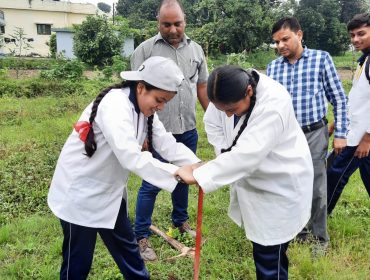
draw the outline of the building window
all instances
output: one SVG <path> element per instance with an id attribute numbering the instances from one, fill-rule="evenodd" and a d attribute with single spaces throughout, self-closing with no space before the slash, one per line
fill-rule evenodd
<path id="1" fill-rule="evenodd" d="M 51 35 L 51 25 L 49 24 L 36 24 L 37 26 L 37 34 L 42 35 Z"/>
<path id="2" fill-rule="evenodd" d="M 4 34 L 5 32 L 5 26 L 0 26 L 0 34 Z"/>

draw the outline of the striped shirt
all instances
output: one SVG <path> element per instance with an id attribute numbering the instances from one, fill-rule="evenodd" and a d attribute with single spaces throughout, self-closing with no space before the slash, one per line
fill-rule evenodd
<path id="1" fill-rule="evenodd" d="M 348 122 L 347 115 L 347 99 L 333 62 L 329 54 L 324 51 L 309 49 L 305 47 L 302 56 L 293 64 L 289 63 L 288 59 L 282 56 L 268 64 L 267 69 L 267 75 L 282 84 L 287 89 L 291 96 L 297 120 L 301 126 L 309 125 L 319 121 L 326 116 L 328 108 L 328 101 L 333 105 L 333 109 L 335 122 L 335 138 L 346 138 Z"/>

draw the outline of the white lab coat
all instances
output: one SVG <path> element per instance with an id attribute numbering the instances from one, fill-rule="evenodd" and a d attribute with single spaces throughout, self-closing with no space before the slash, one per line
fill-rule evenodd
<path id="1" fill-rule="evenodd" d="M 122 199 L 128 200 L 126 186 L 130 170 L 152 184 L 172 192 L 177 184 L 173 175 L 178 166 L 161 162 L 153 158 L 150 152 L 141 152 L 141 146 L 147 134 L 147 119 L 142 113 L 137 114 L 129 98 L 129 88 L 112 90 L 102 99 L 93 125 L 97 147 L 95 154 L 90 158 L 85 155 L 84 143 L 80 140 L 77 132 L 73 131 L 66 142 L 59 157 L 48 195 L 48 205 L 56 216 L 66 221 L 83 226 L 97 228 L 114 228 Z M 153 145 L 156 151 L 164 158 L 176 165 L 192 164 L 200 161 L 190 149 L 175 140 L 171 133 L 167 133 L 155 113 L 153 124 Z M 92 103 L 81 114 L 80 121 L 87 121 L 90 115 Z"/>
<path id="2" fill-rule="evenodd" d="M 370 133 L 370 89 L 369 82 L 366 77 L 365 73 L 365 69 L 366 60 L 361 68 L 358 64 L 356 73 L 353 80 L 353 85 L 350 91 L 348 96 L 349 118 L 349 131 L 347 137 L 347 146 L 357 146 L 360 142 L 365 133 Z"/>
<path id="3" fill-rule="evenodd" d="M 206 194 L 225 185 L 231 184 L 230 193 L 229 215 L 234 222 L 240 226 L 244 226 L 247 237 L 254 242 L 266 246 L 284 243 L 294 238 L 308 222 L 310 215 L 312 199 L 313 177 L 313 167 L 309 149 L 306 139 L 296 119 L 290 97 L 288 93 L 283 86 L 263 74 L 259 74 L 260 78 L 257 88 L 256 103 L 246 127 L 235 145 L 230 152 L 222 153 L 215 159 L 196 169 L 193 173 L 195 178 Z M 230 146 L 246 116 L 241 118 L 234 130 L 234 117 L 228 118 L 226 114 L 216 109 L 214 105 L 210 104 L 204 116 L 204 122 L 209 142 L 215 147 L 216 151 Z"/>

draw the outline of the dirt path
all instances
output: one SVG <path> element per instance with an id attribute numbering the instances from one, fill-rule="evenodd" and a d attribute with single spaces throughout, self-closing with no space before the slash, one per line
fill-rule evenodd
<path id="1" fill-rule="evenodd" d="M 39 76 L 40 70 L 19 70 L 19 78 L 23 79 L 27 78 L 31 78 Z M 339 69 L 338 72 L 339 75 L 342 80 L 352 80 L 352 72 L 351 70 L 343 69 Z M 96 72 L 92 71 L 85 71 L 83 75 L 90 79 L 96 77 Z M 10 78 L 16 78 L 16 71 L 11 69 L 12 70 L 8 70 Z M 264 73 L 266 71 L 260 71 Z"/>
<path id="2" fill-rule="evenodd" d="M 340 75 L 341 80 L 352 80 L 353 78 L 353 74 L 351 70 L 345 70 L 339 69 L 338 71 L 339 77 Z"/>

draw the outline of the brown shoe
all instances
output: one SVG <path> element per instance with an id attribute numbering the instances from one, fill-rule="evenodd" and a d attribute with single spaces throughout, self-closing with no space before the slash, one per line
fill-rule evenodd
<path id="1" fill-rule="evenodd" d="M 178 228 L 180 232 L 181 233 L 185 233 L 185 232 L 189 234 L 194 238 L 196 237 L 196 231 L 193 230 L 190 226 L 188 222 L 187 221 L 185 222 L 180 226 Z"/>
<path id="2" fill-rule="evenodd" d="M 157 260 L 157 256 L 155 252 L 151 247 L 151 245 L 148 239 L 147 238 L 143 238 L 138 241 L 138 242 L 141 256 L 144 261 L 153 261 Z"/>

